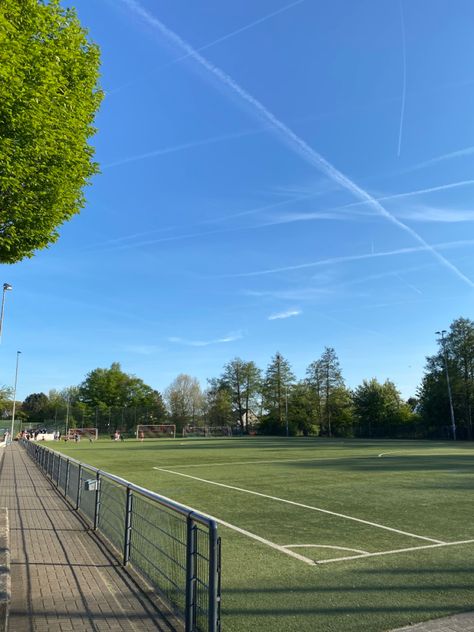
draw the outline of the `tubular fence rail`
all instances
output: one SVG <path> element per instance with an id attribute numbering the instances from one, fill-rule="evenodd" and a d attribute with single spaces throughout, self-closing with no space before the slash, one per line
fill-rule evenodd
<path id="1" fill-rule="evenodd" d="M 134 484 L 33 442 L 21 440 L 28 454 L 49 477 L 60 491 L 86 519 L 94 530 L 100 531 L 120 554 L 123 565 L 130 564 L 167 598 L 184 618 L 186 632 L 220 632 L 221 570 L 220 539 L 217 534 L 217 523 L 208 517 Z"/>

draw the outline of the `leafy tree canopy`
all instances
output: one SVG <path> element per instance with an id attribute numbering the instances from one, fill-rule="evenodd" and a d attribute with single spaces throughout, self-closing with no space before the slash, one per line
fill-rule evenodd
<path id="1" fill-rule="evenodd" d="M 26 397 L 21 406 L 21 409 L 29 421 L 34 422 L 43 422 L 47 415 L 49 404 L 49 400 L 46 394 L 42 393 L 32 393 Z"/>
<path id="2" fill-rule="evenodd" d="M 123 372 L 119 363 L 113 363 L 109 369 L 97 368 L 89 373 L 79 388 L 79 401 L 90 406 L 102 408 L 109 407 L 125 407 L 129 406 L 144 407 L 162 406 L 162 401 L 159 393 L 144 383 L 141 379 Z"/>
<path id="3" fill-rule="evenodd" d="M 62 8 L 57 0 L 1 0 L 0 5 L 0 263 L 14 263 L 57 240 L 57 227 L 68 220 L 84 206 L 83 188 L 98 169 L 92 159 L 94 151 L 87 141 L 94 133 L 93 120 L 103 95 L 97 87 L 99 66 L 99 49 L 88 40 L 73 10 Z"/>

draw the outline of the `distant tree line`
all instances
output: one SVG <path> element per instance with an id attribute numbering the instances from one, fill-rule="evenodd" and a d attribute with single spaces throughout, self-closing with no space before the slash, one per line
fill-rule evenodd
<path id="1" fill-rule="evenodd" d="M 473 440 L 474 360 L 474 322 L 460 317 L 452 323 L 448 332 L 438 341 L 439 347 L 436 354 L 427 358 L 425 373 L 415 396 L 404 401 L 395 384 L 390 379 L 381 384 L 376 378 L 365 380 L 353 390 L 347 388 L 335 349 L 328 347 L 307 368 L 305 378 L 297 380 L 287 359 L 277 352 L 263 372 L 254 362 L 235 358 L 226 363 L 220 376 L 209 379 L 203 391 L 197 379 L 186 374 L 179 374 L 162 394 L 134 376 L 124 373 L 118 363 L 91 371 L 80 385 L 57 391 L 30 394 L 22 403 L 18 415 L 24 422 L 64 426 L 66 418 L 70 427 L 97 427 L 101 433 L 113 432 L 117 428 L 132 434 L 137 424 L 175 423 L 179 433 L 184 426 L 230 426 L 238 434 L 255 433 L 274 435 L 310 435 L 330 437 L 392 438 L 452 438 L 452 420 L 447 384 L 449 377 L 457 435 L 459 439 Z M 3 387 L 0 391 L 0 411 L 4 418 L 8 417 L 9 389 Z"/>

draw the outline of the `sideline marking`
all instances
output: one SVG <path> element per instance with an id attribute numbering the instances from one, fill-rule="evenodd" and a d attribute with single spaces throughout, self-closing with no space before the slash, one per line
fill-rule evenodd
<path id="1" fill-rule="evenodd" d="M 323 548 L 339 550 L 350 551 L 356 552 L 362 554 L 368 554 L 367 551 L 351 548 L 339 546 L 332 545 L 314 544 L 292 544 L 286 545 L 282 548 Z"/>
<path id="2" fill-rule="evenodd" d="M 330 515 L 332 515 L 375 527 L 407 536 L 440 544 L 446 544 L 444 541 L 411 533 L 377 523 L 316 507 L 281 498 L 234 486 L 216 482 L 163 468 L 154 467 L 153 469 L 188 478 L 213 485 L 238 491 L 262 497 L 311 510 Z"/>
<path id="3" fill-rule="evenodd" d="M 435 548 L 468 544 L 474 543 L 474 539 L 467 540 L 436 544 L 405 548 L 379 552 L 361 554 L 361 555 L 350 556 L 318 561 L 317 564 L 322 564 L 333 563 L 341 561 L 346 561 L 370 557 L 374 557 L 399 553 Z"/>
<path id="4" fill-rule="evenodd" d="M 200 514 L 228 528 L 244 535 L 296 559 L 312 566 L 316 566 L 316 561 L 293 551 L 289 550 L 282 546 L 251 532 L 234 525 L 212 515 L 199 510 Z M 194 513 L 197 510 L 183 503 L 179 504 Z M 177 502 L 161 494 L 160 495 L 161 497 L 173 503 Z"/>

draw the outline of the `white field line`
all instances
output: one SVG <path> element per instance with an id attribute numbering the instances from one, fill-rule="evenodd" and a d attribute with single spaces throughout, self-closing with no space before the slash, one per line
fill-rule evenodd
<path id="1" fill-rule="evenodd" d="M 284 549 L 301 548 L 322 548 L 333 549 L 337 550 L 350 551 L 362 554 L 368 554 L 368 551 L 360 550 L 352 548 L 337 546 L 332 545 L 312 544 L 293 544 L 291 545 L 284 545 Z"/>
<path id="2" fill-rule="evenodd" d="M 370 557 L 375 557 L 400 553 L 427 549 L 461 545 L 474 543 L 474 539 L 468 540 L 450 542 L 405 548 L 372 553 L 367 553 L 359 555 L 335 558 L 318 561 L 317 564 L 322 564 L 333 563 L 342 561 L 346 561 Z"/>
<path id="3" fill-rule="evenodd" d="M 253 533 L 217 518 L 212 518 L 217 522 L 222 525 L 257 541 L 283 553 L 311 565 L 316 565 L 315 561 L 309 558 L 299 554 L 283 546 L 277 544 Z"/>
<path id="4" fill-rule="evenodd" d="M 315 561 L 288 549 L 271 541 L 223 520 L 212 515 L 199 510 L 200 514 L 228 528 L 268 546 L 298 560 L 310 565 L 316 565 Z M 183 503 L 179 504 L 194 513 L 196 509 L 186 505 Z M 161 497 L 173 503 L 177 502 L 176 501 L 160 494 Z"/>
<path id="5" fill-rule="evenodd" d="M 440 544 L 445 544 L 445 542 L 440 540 L 427 537 L 415 534 L 369 521 L 324 509 L 285 499 L 238 487 L 208 480 L 200 478 L 179 472 L 162 468 L 154 467 L 153 469 L 188 478 L 213 485 L 246 493 L 260 497 L 266 498 L 287 504 L 346 519 L 378 528 L 410 537 L 428 541 Z"/>

